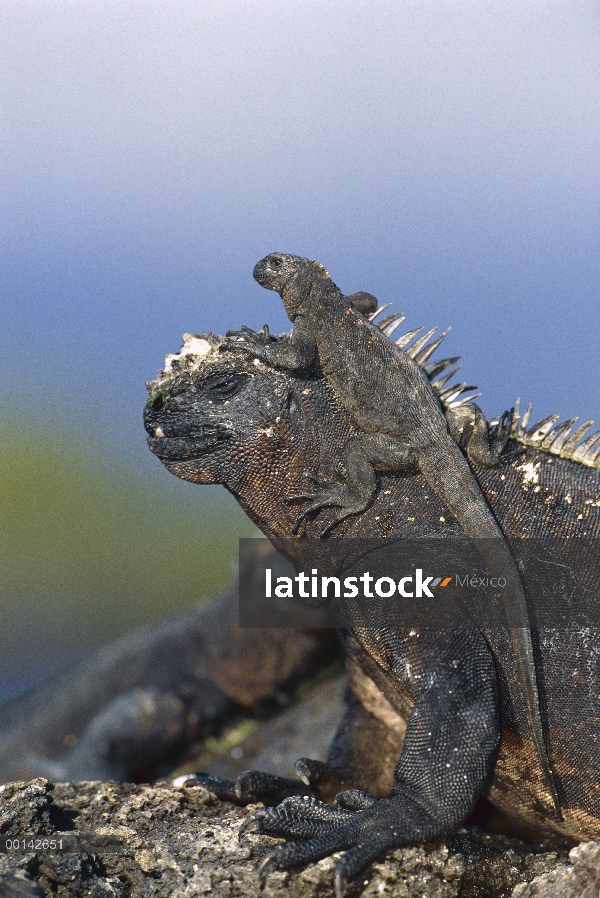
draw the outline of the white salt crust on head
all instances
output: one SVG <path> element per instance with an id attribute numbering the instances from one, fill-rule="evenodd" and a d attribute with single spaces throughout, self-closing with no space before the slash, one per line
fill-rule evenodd
<path id="1" fill-rule="evenodd" d="M 191 334 L 187 333 L 183 335 L 183 344 L 178 354 L 167 354 L 165 358 L 164 373 L 170 371 L 175 360 L 179 361 L 186 357 L 193 356 L 199 357 L 203 359 L 214 351 L 214 348 L 209 341 L 204 338 Z"/>

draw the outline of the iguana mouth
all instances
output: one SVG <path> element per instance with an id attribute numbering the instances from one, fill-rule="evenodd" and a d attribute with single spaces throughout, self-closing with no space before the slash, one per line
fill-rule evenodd
<path id="1" fill-rule="evenodd" d="M 205 424 L 194 428 L 194 433 L 186 438 L 165 436 L 161 427 L 148 427 L 149 432 L 154 432 L 154 436 L 150 436 L 147 441 L 151 452 L 162 460 L 183 460 L 197 458 L 215 450 L 222 443 L 223 439 L 231 435 L 230 429 L 222 424 Z"/>

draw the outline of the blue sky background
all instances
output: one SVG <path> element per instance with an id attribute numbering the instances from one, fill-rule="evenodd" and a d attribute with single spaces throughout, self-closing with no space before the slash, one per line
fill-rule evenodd
<path id="1" fill-rule="evenodd" d="M 250 277 L 254 263 L 271 250 L 287 251 L 321 260 L 344 292 L 365 289 L 407 313 L 407 326 L 453 325 L 446 352 L 464 356 L 464 376 L 483 390 L 481 404 L 488 415 L 499 414 L 519 396 L 534 402 L 534 415 L 599 417 L 600 8 L 593 2 L 522 2 L 290 0 L 117 2 L 5 0 L 0 7 L 0 249 L 3 377 L 1 428 L 25 434 L 30 426 L 69 440 L 109 469 L 116 461 L 162 503 L 220 504 L 222 491 L 198 490 L 177 482 L 147 453 L 141 419 L 145 380 L 153 377 L 165 353 L 178 350 L 182 332 L 223 331 L 243 325 L 289 328 L 277 294 L 262 290 Z M 101 519 L 103 509 L 91 502 L 85 513 Z"/>

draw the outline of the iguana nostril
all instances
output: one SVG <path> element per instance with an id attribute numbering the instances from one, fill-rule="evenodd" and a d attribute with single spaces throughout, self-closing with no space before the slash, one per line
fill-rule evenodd
<path id="1" fill-rule="evenodd" d="M 159 391 L 152 401 L 152 407 L 155 412 L 158 412 L 162 410 L 166 403 L 165 397 L 163 393 Z"/>

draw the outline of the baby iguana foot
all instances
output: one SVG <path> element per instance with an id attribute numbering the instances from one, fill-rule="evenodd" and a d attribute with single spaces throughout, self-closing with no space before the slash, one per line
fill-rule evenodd
<path id="1" fill-rule="evenodd" d="M 501 455 L 509 439 L 513 422 L 514 410 L 505 411 L 496 425 L 490 430 L 482 410 L 474 403 L 469 403 L 458 407 L 446 409 L 446 417 L 449 429 L 454 439 L 465 453 L 471 463 L 479 466 L 492 467 L 502 462 Z"/>
<path id="2" fill-rule="evenodd" d="M 495 425 L 489 431 L 489 456 L 494 459 L 496 464 L 500 462 L 500 456 L 505 448 L 509 439 L 513 422 L 514 408 L 509 411 L 505 411 Z"/>
<path id="3" fill-rule="evenodd" d="M 337 480 L 332 483 L 331 478 L 324 477 L 320 474 L 305 473 L 313 486 L 302 493 L 296 493 L 286 497 L 286 503 L 307 501 L 311 503 L 297 518 L 292 530 L 294 535 L 299 531 L 303 521 L 325 508 L 342 508 L 340 514 L 322 531 L 321 536 L 326 536 L 339 522 L 353 514 L 358 514 L 366 508 L 372 496 L 357 496 L 356 492 L 344 478 L 342 471 L 338 471 L 333 473 Z"/>
<path id="4" fill-rule="evenodd" d="M 280 339 L 269 333 L 269 328 L 266 323 L 259 332 L 254 331 L 244 325 L 239 331 L 227 331 L 226 336 L 226 340 L 219 347 L 220 351 L 225 351 L 233 349 L 246 352 L 258 358 L 265 360 L 265 347 L 270 346 Z"/>
<path id="5" fill-rule="evenodd" d="M 491 449 L 497 449 L 497 463 L 502 464 L 526 452 L 526 447 L 518 444 L 515 441 L 510 449 L 506 449 L 515 420 L 515 409 L 511 407 L 510 411 L 505 411 L 499 420 L 490 430 Z"/>
<path id="6" fill-rule="evenodd" d="M 333 808 L 310 797 L 288 797 L 278 807 L 261 810 L 250 816 L 243 824 L 243 832 L 252 831 L 296 840 L 274 848 L 265 855 L 258 869 L 261 877 L 271 870 L 286 869 L 315 862 L 338 851 L 346 852 L 337 864 L 335 871 L 335 888 L 338 898 L 343 896 L 346 883 L 357 876 L 386 850 L 415 841 L 432 841 L 442 835 L 439 823 L 418 803 L 405 794 L 377 800 L 361 790 L 351 790 L 337 794 Z"/>
<path id="7" fill-rule="evenodd" d="M 362 512 L 370 504 L 371 492 L 366 498 L 358 494 L 346 483 L 339 483 L 309 492 L 288 497 L 287 501 L 306 500 L 312 502 L 298 517 L 292 529 L 293 535 L 297 534 L 303 521 L 307 518 L 317 513 L 324 508 L 333 507 L 341 509 L 334 519 L 321 531 L 321 537 L 325 536 L 344 519 Z"/>

